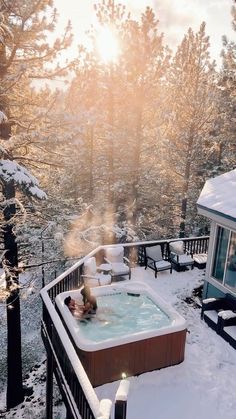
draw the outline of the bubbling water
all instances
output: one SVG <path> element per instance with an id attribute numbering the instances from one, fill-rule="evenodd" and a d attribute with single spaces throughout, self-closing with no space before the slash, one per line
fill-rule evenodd
<path id="1" fill-rule="evenodd" d="M 97 299 L 98 307 L 97 314 L 90 320 L 80 322 L 80 330 L 83 337 L 94 342 L 98 342 L 115 338 L 129 336 L 141 332 L 160 329 L 170 325 L 171 324 L 171 320 L 168 315 L 164 312 L 153 302 L 151 298 L 145 295 L 123 292 L 109 295 L 98 296 Z"/>

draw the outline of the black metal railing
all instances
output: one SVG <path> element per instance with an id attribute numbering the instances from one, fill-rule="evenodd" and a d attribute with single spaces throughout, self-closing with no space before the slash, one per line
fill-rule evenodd
<path id="1" fill-rule="evenodd" d="M 75 371 L 72 360 L 77 356 L 72 343 L 69 350 L 65 341 L 70 338 L 54 306 L 56 296 L 63 292 L 78 288 L 83 282 L 82 273 L 83 265 L 85 258 L 83 258 L 63 274 L 49 284 L 41 291 L 41 295 L 43 302 L 42 334 L 45 345 L 53 358 L 54 372 L 62 392 L 63 398 L 67 407 L 68 417 L 77 419 L 76 412 L 78 410 L 82 419 L 91 419 L 96 418 L 94 411 L 91 407 L 91 400 L 88 400 L 88 395 L 81 384 L 81 376 Z M 125 254 L 131 261 L 132 266 L 145 266 L 145 247 L 153 246 L 159 244 L 161 245 L 164 259 L 168 259 L 169 255 L 169 243 L 178 240 L 184 241 L 185 248 L 194 254 L 207 253 L 209 240 L 209 236 L 167 240 L 157 240 L 145 242 L 122 244 L 124 246 Z M 105 249 L 110 246 L 104 246 L 96 249 L 86 257 L 95 256 L 98 263 L 101 263 Z M 94 392 L 94 404 L 97 406 L 99 402 Z M 90 396 L 93 390 L 91 385 Z M 51 419 L 51 415 L 46 418 Z M 84 374 L 86 374 L 81 365 Z M 61 338 L 63 333 L 64 339 Z"/>
<path id="2" fill-rule="evenodd" d="M 184 241 L 185 247 L 185 251 L 186 249 L 192 254 L 207 254 L 208 250 L 209 240 L 209 236 L 202 236 L 204 237 L 192 238 L 187 238 L 181 239 Z"/>

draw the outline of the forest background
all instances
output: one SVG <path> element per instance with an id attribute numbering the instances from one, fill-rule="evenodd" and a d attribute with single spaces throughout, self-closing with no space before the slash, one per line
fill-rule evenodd
<path id="1" fill-rule="evenodd" d="M 16 226 L 19 246 L 32 264 L 33 248 L 30 243 L 30 256 L 26 242 L 32 240 L 46 227 L 53 256 L 60 248 L 68 256 L 77 256 L 100 243 L 118 241 L 125 241 L 195 235 L 209 231 L 206 221 L 197 216 L 195 204 L 205 179 L 235 168 L 235 43 L 223 37 L 222 52 L 222 64 L 219 68 L 211 58 L 209 51 L 210 42 L 204 21 L 196 33 L 190 28 L 174 54 L 163 41 L 163 34 L 158 31 L 158 16 L 148 7 L 142 13 L 139 20 L 134 20 L 124 6 L 106 0 L 95 7 L 98 26 L 92 26 L 87 35 L 90 41 L 90 49 L 80 44 L 77 58 L 61 67 L 64 52 L 71 42 L 71 28 L 69 23 L 63 39 L 47 45 L 50 54 L 46 52 L 47 32 L 53 31 L 56 17 L 52 8 L 51 22 L 45 28 L 41 14 L 45 13 L 49 19 L 50 1 L 41 2 L 41 9 L 34 9 L 34 2 L 16 1 L 15 6 L 8 5 L 8 9 L 2 5 L 3 25 L 2 34 L 9 37 L 5 56 L 9 61 L 1 82 L 1 109 L 9 121 L 2 124 L 2 132 L 8 124 L 12 128 L 9 140 L 2 138 L 2 154 L 26 168 L 39 180 L 41 187 L 47 194 L 47 199 L 38 205 L 19 196 L 19 201 L 27 205 L 17 207 Z M 96 48 L 97 27 L 105 26 L 111 26 L 120 44 L 120 53 L 115 60 L 103 61 Z M 29 16 L 34 17 L 38 14 L 40 20 L 37 29 L 28 33 L 27 57 L 19 23 L 25 21 L 25 29 L 29 23 Z M 67 86 L 63 90 L 55 89 L 48 80 L 66 77 Z M 33 57 L 32 42 L 38 52 L 38 57 Z M 39 89 L 39 80 L 48 82 Z M 45 52 L 45 57 L 40 56 L 40 49 Z M 232 13 L 235 25 L 235 9 Z M 57 62 L 59 52 L 62 58 Z M 17 16 L 17 22 L 11 16 Z"/>
<path id="2" fill-rule="evenodd" d="M 80 43 L 77 57 L 70 61 L 63 56 L 71 44 L 73 31 L 69 22 L 62 37 L 53 39 L 57 17 L 52 0 L 0 0 L 0 133 L 1 153 L 0 168 L 1 190 L 1 235 L 2 261 L 7 277 L 2 281 L 1 295 L 3 302 L 9 291 L 14 302 L 14 286 L 19 293 L 18 274 L 22 270 L 31 272 L 25 288 L 32 290 L 35 284 L 34 266 L 42 269 L 42 285 L 64 270 L 66 266 L 99 244 L 106 243 L 180 237 L 205 234 L 209 232 L 207 222 L 196 214 L 196 202 L 205 180 L 235 168 L 236 144 L 236 42 L 223 37 L 220 64 L 216 65 L 210 54 L 210 42 L 204 21 L 196 32 L 189 28 L 174 53 L 164 42 L 164 34 L 158 29 L 161 18 L 149 7 L 145 8 L 139 19 L 133 18 L 125 6 L 110 0 L 105 0 L 93 6 L 97 23 L 86 33 L 91 46 Z M 119 41 L 120 50 L 116 59 L 103 60 L 97 47 L 98 31 L 104 26 L 108 27 Z M 236 31 L 236 9 L 232 6 L 232 26 Z M 64 88 L 58 88 L 58 80 L 64 80 Z"/>

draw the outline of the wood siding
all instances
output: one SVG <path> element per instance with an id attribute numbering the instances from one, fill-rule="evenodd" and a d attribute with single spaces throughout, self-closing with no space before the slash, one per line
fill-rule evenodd
<path id="1" fill-rule="evenodd" d="M 163 368 L 180 363 L 184 360 L 184 355 L 186 335 L 186 330 L 176 332 L 143 340 L 92 352 L 88 352 L 78 349 L 77 352 L 85 370 L 91 382 L 94 387 L 110 382 L 122 379 L 122 372 L 129 376 L 138 375 L 142 373 Z"/>

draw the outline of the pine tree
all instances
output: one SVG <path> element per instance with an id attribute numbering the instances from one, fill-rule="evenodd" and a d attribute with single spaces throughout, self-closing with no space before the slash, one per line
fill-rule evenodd
<path id="1" fill-rule="evenodd" d="M 173 60 L 173 63 L 169 78 L 169 112 L 168 114 L 169 124 L 166 136 L 166 151 L 169 155 L 168 159 L 169 173 L 173 180 L 174 190 L 172 190 L 172 197 L 175 197 L 176 211 L 172 213 L 176 220 L 180 219 L 180 237 L 184 237 L 186 230 L 186 216 L 191 214 L 192 205 L 196 200 L 199 189 L 199 166 L 204 158 L 205 153 L 204 146 L 206 139 L 209 135 L 214 119 L 215 121 L 216 76 L 214 65 L 210 60 L 209 51 L 209 39 L 205 33 L 205 23 L 202 23 L 199 30 L 195 35 L 191 28 L 188 31 L 179 47 Z"/>
<path id="2" fill-rule="evenodd" d="M 22 380 L 21 349 L 20 308 L 18 271 L 18 249 L 15 232 L 16 217 L 22 204 L 18 204 L 19 194 L 17 190 L 29 196 L 41 199 L 47 196 L 39 187 L 38 182 L 20 162 L 30 162 L 35 156 L 34 152 L 27 158 L 32 145 L 40 147 L 40 130 L 45 129 L 46 106 L 44 113 L 42 110 L 45 103 L 49 103 L 51 99 L 44 98 L 44 103 L 40 101 L 31 84 L 33 80 L 50 78 L 66 74 L 63 68 L 53 65 L 58 52 L 64 50 L 71 42 L 69 25 L 62 40 L 57 39 L 51 47 L 45 40 L 46 33 L 53 32 L 56 20 L 56 11 L 52 9 L 54 3 L 50 0 L 5 0 L 0 6 L 0 120 L 1 153 L 0 174 L 2 189 L 3 222 L 4 256 L 3 264 L 5 269 L 7 296 L 8 357 L 7 409 L 9 409 L 22 401 L 25 393 Z"/>
<path id="3" fill-rule="evenodd" d="M 90 130 L 79 150 L 77 155 L 81 163 L 80 168 L 76 167 L 77 179 L 84 179 L 92 193 L 87 197 L 105 212 L 110 203 L 111 212 L 116 213 L 120 223 L 133 222 L 138 225 L 138 218 L 142 216 L 143 204 L 143 198 L 147 201 L 149 206 L 153 207 L 149 199 L 150 188 L 145 193 L 146 179 L 150 179 L 149 172 L 154 170 L 155 162 L 151 170 L 145 158 L 149 150 L 154 149 L 156 145 L 156 133 L 162 122 L 163 79 L 169 60 L 169 50 L 163 46 L 163 35 L 158 34 L 158 23 L 152 10 L 148 7 L 140 18 L 141 22 L 132 19 L 126 8 L 119 5 L 115 5 L 115 1 L 103 1 L 100 5 L 96 5 L 97 18 L 101 27 L 107 26 L 114 31 L 119 41 L 120 53 L 115 62 L 109 63 L 102 62 L 96 50 L 96 36 L 95 29 L 91 32 L 94 48 L 90 54 L 81 47 L 79 65 L 75 79 L 71 85 L 68 100 L 71 104 L 70 109 L 77 109 L 78 120 L 80 120 L 81 110 L 90 113 Z M 151 159 L 154 153 L 150 152 Z"/>
<path id="4" fill-rule="evenodd" d="M 231 170 L 235 167 L 236 145 L 236 42 L 228 40 L 224 35 L 223 40 L 223 45 L 224 47 L 222 53 L 223 63 L 219 78 L 218 86 L 219 88 L 219 112 L 221 124 L 217 132 L 217 137 L 216 139 L 217 143 L 219 170 L 222 171 Z M 234 30 L 236 31 L 236 7 L 232 7 L 232 25 Z"/>

